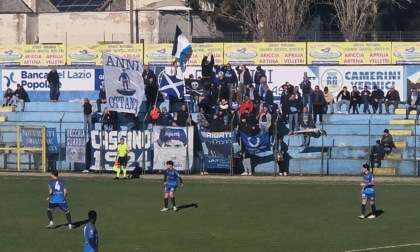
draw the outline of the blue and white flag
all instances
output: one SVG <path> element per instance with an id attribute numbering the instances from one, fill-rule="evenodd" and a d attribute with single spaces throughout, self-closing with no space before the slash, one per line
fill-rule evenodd
<path id="1" fill-rule="evenodd" d="M 107 53 L 108 52 L 103 52 L 103 56 L 104 78 L 106 85 L 106 90 L 107 106 L 109 110 L 113 111 L 137 114 L 139 113 L 145 90 L 144 79 L 142 78 L 143 68 L 143 61 L 139 59 L 128 58 Z"/>
<path id="2" fill-rule="evenodd" d="M 178 26 L 176 26 L 176 30 L 173 47 L 172 54 L 178 61 L 181 68 L 181 69 L 185 69 L 185 63 L 188 61 L 191 56 L 192 52 L 192 48 L 188 40 L 182 32 Z"/>
<path id="3" fill-rule="evenodd" d="M 204 154 L 205 168 L 229 169 L 232 158 L 231 156 L 232 152 L 232 145 L 233 141 L 236 141 L 236 131 L 230 132 L 215 132 L 199 131 L 200 136 L 202 144 Z"/>
<path id="4" fill-rule="evenodd" d="M 181 98 L 184 94 L 184 81 L 175 77 L 176 76 L 170 76 L 165 73 L 166 72 L 161 72 L 161 78 L 159 78 L 160 83 L 159 84 L 159 91 L 167 94 L 177 98 Z"/>
<path id="5" fill-rule="evenodd" d="M 258 154 L 264 152 L 269 151 L 271 146 L 270 144 L 268 132 L 265 132 L 256 136 L 249 136 L 242 132 L 240 132 L 241 136 L 242 142 L 245 146 L 248 152 L 252 155 Z"/>

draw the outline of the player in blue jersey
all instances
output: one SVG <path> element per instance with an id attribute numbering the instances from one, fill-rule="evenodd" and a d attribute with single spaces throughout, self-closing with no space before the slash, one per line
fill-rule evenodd
<path id="1" fill-rule="evenodd" d="M 370 168 L 368 164 L 364 164 L 361 170 L 363 175 L 363 182 L 359 185 L 362 187 L 361 194 L 362 198 L 361 211 L 362 214 L 358 218 L 362 219 L 366 218 L 365 212 L 366 206 L 367 201 L 369 200 L 371 205 L 372 210 L 372 214 L 366 217 L 371 219 L 376 217 L 375 195 L 374 179 L 374 175 L 369 171 Z"/>
<path id="2" fill-rule="evenodd" d="M 99 244 L 98 238 L 98 234 L 95 225 L 97 217 L 97 215 L 96 211 L 92 210 L 88 212 L 89 223 L 84 227 L 84 239 L 85 241 L 84 252 L 98 252 L 98 242 Z"/>
<path id="3" fill-rule="evenodd" d="M 51 180 L 48 185 L 49 188 L 47 200 L 49 203 L 47 210 L 47 214 L 49 221 L 47 228 L 51 228 L 55 225 L 53 223 L 53 219 L 52 210 L 58 207 L 65 213 L 68 223 L 68 228 L 71 229 L 75 226 L 72 225 L 70 210 L 66 201 L 67 190 L 65 185 L 63 181 L 58 178 L 58 170 L 53 170 L 51 174 Z"/>
<path id="4" fill-rule="evenodd" d="M 164 193 L 164 208 L 160 210 L 163 211 L 167 211 L 168 209 L 168 196 L 169 198 L 170 196 L 173 207 L 173 211 L 177 211 L 176 203 L 174 195 L 178 185 L 178 178 L 181 185 L 182 187 L 183 185 L 183 181 L 178 172 L 174 169 L 173 165 L 174 165 L 173 161 L 167 161 L 166 164 L 167 169 L 164 174 L 164 182 L 165 186 Z"/>
<path id="5" fill-rule="evenodd" d="M 127 74 L 125 69 L 122 69 L 122 72 L 119 77 L 119 81 L 121 81 L 123 85 L 123 87 L 126 91 L 128 88 L 128 84 L 130 80 L 129 75 Z"/>

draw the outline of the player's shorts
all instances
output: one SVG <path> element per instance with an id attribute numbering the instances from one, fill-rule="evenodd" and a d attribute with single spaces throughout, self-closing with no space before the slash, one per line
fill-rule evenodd
<path id="1" fill-rule="evenodd" d="M 368 188 L 364 188 L 364 190 L 362 192 L 362 199 L 366 199 L 371 201 L 375 201 L 376 197 L 375 196 L 375 188 L 373 187 L 366 187 Z"/>
<path id="2" fill-rule="evenodd" d="M 118 161 L 119 165 L 126 166 L 127 164 L 127 156 L 123 156 L 125 157 L 118 157 Z"/>
<path id="3" fill-rule="evenodd" d="M 53 210 L 58 207 L 58 208 L 64 212 L 68 212 L 69 210 L 68 204 L 66 202 L 62 203 L 52 203 L 50 202 L 48 206 L 48 209 Z"/>
<path id="4" fill-rule="evenodd" d="M 84 248 L 84 252 L 94 252 L 94 249 L 89 245 L 91 244 L 85 244 Z"/>
<path id="5" fill-rule="evenodd" d="M 164 193 L 175 192 L 177 188 L 177 185 L 166 185 L 165 190 L 164 188 Z"/>

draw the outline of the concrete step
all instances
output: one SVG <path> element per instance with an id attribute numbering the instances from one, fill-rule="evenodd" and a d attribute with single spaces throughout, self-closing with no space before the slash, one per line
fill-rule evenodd
<path id="1" fill-rule="evenodd" d="M 407 142 L 396 142 L 398 141 L 394 142 L 395 146 L 398 148 L 406 148 L 407 146 Z"/>
<path id="2" fill-rule="evenodd" d="M 395 176 L 397 173 L 397 168 L 391 167 L 383 167 L 379 168 L 374 168 L 374 174 L 377 176 Z"/>
<path id="3" fill-rule="evenodd" d="M 415 125 L 416 123 L 417 122 L 413 119 L 392 119 L 394 120 L 390 120 L 390 125 Z"/>
<path id="4" fill-rule="evenodd" d="M 0 116 L 0 122 L 7 122 L 8 121 L 8 117 L 6 116 Z"/>
<path id="5" fill-rule="evenodd" d="M 402 108 L 397 109 L 395 110 L 395 114 L 400 115 L 405 115 L 406 113 L 406 109 Z M 410 115 L 416 115 L 416 111 L 414 110 L 413 109 L 410 113 Z"/>
<path id="6" fill-rule="evenodd" d="M 393 129 L 389 130 L 389 131 L 392 136 L 411 136 L 412 134 L 412 130 L 396 130 Z"/>
<path id="7" fill-rule="evenodd" d="M 398 160 L 402 159 L 402 154 L 398 153 L 390 153 L 389 155 L 385 155 L 385 158 L 383 159 L 388 160 Z"/>
<path id="8" fill-rule="evenodd" d="M 4 113 L 13 112 L 16 110 L 16 107 L 14 106 L 7 106 L 3 107 L 0 107 L 0 112 L 6 112 Z"/>

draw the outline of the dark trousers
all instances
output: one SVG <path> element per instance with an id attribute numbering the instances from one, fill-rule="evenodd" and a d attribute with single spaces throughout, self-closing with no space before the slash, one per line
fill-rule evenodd
<path id="1" fill-rule="evenodd" d="M 59 83 L 55 84 L 50 83 L 50 100 L 54 100 L 58 101 L 60 93 L 59 88 L 60 84 Z"/>
<path id="2" fill-rule="evenodd" d="M 370 156 L 370 160 L 371 168 L 375 168 L 374 167 L 375 162 L 378 163 L 378 166 L 376 167 L 380 168 L 381 166 L 381 159 L 378 155 L 374 156 L 372 153 Z"/>
<path id="3" fill-rule="evenodd" d="M 281 173 L 285 173 L 286 171 L 288 175 L 289 173 L 289 159 L 287 158 L 285 158 L 285 160 L 278 162 L 277 162 L 280 174 Z"/>
<path id="4" fill-rule="evenodd" d="M 101 104 L 106 104 L 106 102 L 103 103 L 101 99 L 97 99 L 96 101 L 97 107 L 97 112 L 101 112 Z"/>
<path id="5" fill-rule="evenodd" d="M 319 121 L 322 122 L 323 118 L 322 113 L 323 115 L 323 111 L 322 104 L 313 104 L 313 109 L 314 123 L 318 122 L 317 121 L 317 115 L 319 115 Z"/>

